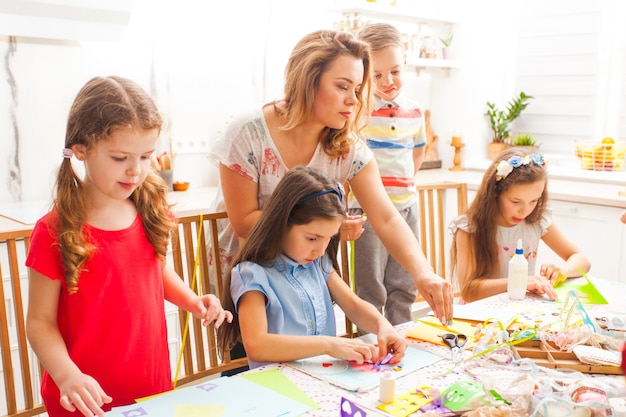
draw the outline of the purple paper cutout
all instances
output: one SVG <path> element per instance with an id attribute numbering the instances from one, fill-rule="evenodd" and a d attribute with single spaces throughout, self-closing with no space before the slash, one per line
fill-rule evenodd
<path id="1" fill-rule="evenodd" d="M 210 392 L 211 391 L 217 387 L 217 385 L 213 383 L 204 383 L 206 384 L 197 385 L 196 388 L 200 389 L 206 392 Z"/>
<path id="2" fill-rule="evenodd" d="M 340 413 L 340 417 L 365 417 L 367 416 L 366 412 L 359 407 L 351 401 L 342 396 L 341 400 Z"/>
<path id="3" fill-rule="evenodd" d="M 124 417 L 136 417 L 148 415 L 148 414 L 142 407 L 138 407 L 138 408 L 130 410 L 125 411 L 122 413 Z"/>

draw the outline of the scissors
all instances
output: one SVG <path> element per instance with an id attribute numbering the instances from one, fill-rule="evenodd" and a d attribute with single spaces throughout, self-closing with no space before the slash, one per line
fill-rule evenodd
<path id="1" fill-rule="evenodd" d="M 461 352 L 463 348 L 467 341 L 467 336 L 463 334 L 458 334 L 447 333 L 439 335 L 443 340 L 451 349 L 451 358 L 453 363 L 456 364 L 460 362 L 462 358 Z"/>

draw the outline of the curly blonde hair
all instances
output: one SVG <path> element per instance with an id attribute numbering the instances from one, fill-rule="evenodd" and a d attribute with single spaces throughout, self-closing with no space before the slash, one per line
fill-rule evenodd
<path id="1" fill-rule="evenodd" d="M 329 30 L 319 30 L 311 33 L 302 38 L 293 49 L 285 70 L 285 99 L 273 103 L 276 113 L 288 122 L 281 129 L 290 130 L 304 123 L 311 116 L 321 78 L 331 63 L 340 56 L 351 56 L 363 61 L 364 72 L 360 90 L 356 93 L 357 103 L 355 117 L 346 123 L 342 129 L 335 129 L 326 127 L 321 140 L 325 153 L 334 158 L 338 158 L 347 153 L 350 147 L 360 135 L 360 131 L 365 124 L 355 122 L 369 117 L 372 100 L 371 95 L 371 81 L 370 52 L 368 44 L 357 39 L 350 32 L 340 32 Z"/>
<path id="2" fill-rule="evenodd" d="M 116 128 L 130 126 L 148 130 L 155 129 L 160 131 L 163 123 L 162 118 L 152 98 L 137 84 L 130 80 L 115 76 L 93 78 L 84 85 L 77 95 L 70 110 L 66 131 L 65 148 L 69 149 L 76 145 L 84 145 L 88 151 L 100 141 L 107 140 Z M 83 233 L 87 217 L 86 197 L 82 180 L 73 167 L 70 159 L 65 157 L 57 173 L 53 210 L 57 220 L 54 224 L 64 269 L 67 288 L 69 293 L 78 291 L 78 281 L 84 265 L 94 252 L 95 248 Z M 151 171 L 144 182 L 129 197 L 135 204 L 142 220 L 144 229 L 148 239 L 154 248 L 157 257 L 164 263 L 169 241 L 170 231 L 174 224 L 167 198 L 167 186 L 160 176 Z"/>

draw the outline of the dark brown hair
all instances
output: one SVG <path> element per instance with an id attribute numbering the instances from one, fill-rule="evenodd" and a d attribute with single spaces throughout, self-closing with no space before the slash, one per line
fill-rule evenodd
<path id="1" fill-rule="evenodd" d="M 307 224 L 318 219 L 345 219 L 345 210 L 342 200 L 335 191 L 341 186 L 334 183 L 326 176 L 311 168 L 305 167 L 295 167 L 287 172 L 268 199 L 260 218 L 251 231 L 249 236 L 232 261 L 232 265 L 236 266 L 243 262 L 251 262 L 266 267 L 273 267 L 283 252 L 282 244 L 284 237 L 293 226 Z M 224 309 L 232 311 L 234 318 L 231 324 L 224 323 L 218 330 L 218 347 L 221 355 L 230 350 L 240 338 L 239 320 L 230 290 L 231 274 L 230 269 L 225 276 L 222 303 Z M 337 257 L 339 238 L 338 234 L 331 239 L 326 252 L 332 261 L 334 270 L 339 271 Z M 318 195 L 314 194 L 328 190 L 333 191 Z"/>

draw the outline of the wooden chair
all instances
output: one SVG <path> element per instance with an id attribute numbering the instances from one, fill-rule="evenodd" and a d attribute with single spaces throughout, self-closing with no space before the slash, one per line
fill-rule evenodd
<path id="1" fill-rule="evenodd" d="M 468 206 L 467 183 L 437 183 L 417 186 L 420 222 L 419 229 L 419 238 L 422 249 L 435 272 L 443 278 L 448 278 L 446 272 L 446 254 L 448 250 L 446 243 L 447 227 L 452 218 L 464 213 Z M 447 211 L 448 204 L 446 190 L 456 190 L 456 202 L 457 210 L 453 212 Z M 449 217 L 445 215 L 451 213 Z"/>
<path id="2" fill-rule="evenodd" d="M 350 253 L 349 248 L 350 242 L 340 241 L 340 262 L 341 274 L 343 279 L 347 285 L 353 288 L 351 279 L 350 262 Z M 351 321 L 346 315 L 345 320 L 345 331 L 340 334 L 341 336 L 351 338 L 356 337 L 357 333 L 355 327 Z"/>
<path id="3" fill-rule="evenodd" d="M 28 345 L 25 326 L 27 293 L 27 272 L 24 264 L 30 241 L 31 228 L 14 231 L 0 233 L 0 276 L 2 283 L 0 287 L 0 348 L 2 360 L 2 370 L 4 386 L 5 401 L 0 402 L 0 415 L 15 417 L 29 417 L 41 414 L 46 411 L 39 395 L 40 382 L 42 371 L 35 356 Z"/>
<path id="4" fill-rule="evenodd" d="M 201 214 L 177 218 L 178 228 L 172 233 L 171 246 L 174 269 L 190 287 L 195 293 L 213 293 L 220 299 L 223 289 L 218 232 L 218 220 L 227 218 L 226 212 L 214 213 L 207 212 Z M 204 377 L 247 365 L 247 358 L 241 358 L 231 361 L 229 356 L 219 359 L 217 351 L 217 340 L 215 330 L 212 326 L 203 327 L 200 319 L 195 319 L 185 311 L 179 309 L 179 319 L 183 349 L 183 355 L 184 375 L 178 377 L 175 385 L 181 385 Z M 210 246 L 211 250 L 210 258 L 206 238 L 207 234 L 211 240 Z M 187 327 L 187 319 L 191 320 Z M 209 266 L 209 259 L 213 260 Z"/>
<path id="5" fill-rule="evenodd" d="M 464 213 L 468 206 L 467 183 L 437 183 L 417 186 L 419 214 L 420 222 L 419 229 L 420 233 L 419 240 L 424 253 L 436 273 L 443 278 L 447 278 L 446 269 L 447 250 L 446 239 L 447 225 L 452 218 L 446 215 L 446 190 L 456 190 L 456 203 L 457 209 L 453 214 L 454 216 Z M 344 281 L 351 286 L 351 278 L 349 264 L 349 242 L 340 242 L 340 255 L 342 274 Z M 346 317 L 345 322 L 345 330 L 343 337 L 354 337 L 356 332 L 351 321 Z M 415 302 L 421 302 L 425 301 L 419 294 Z"/>

